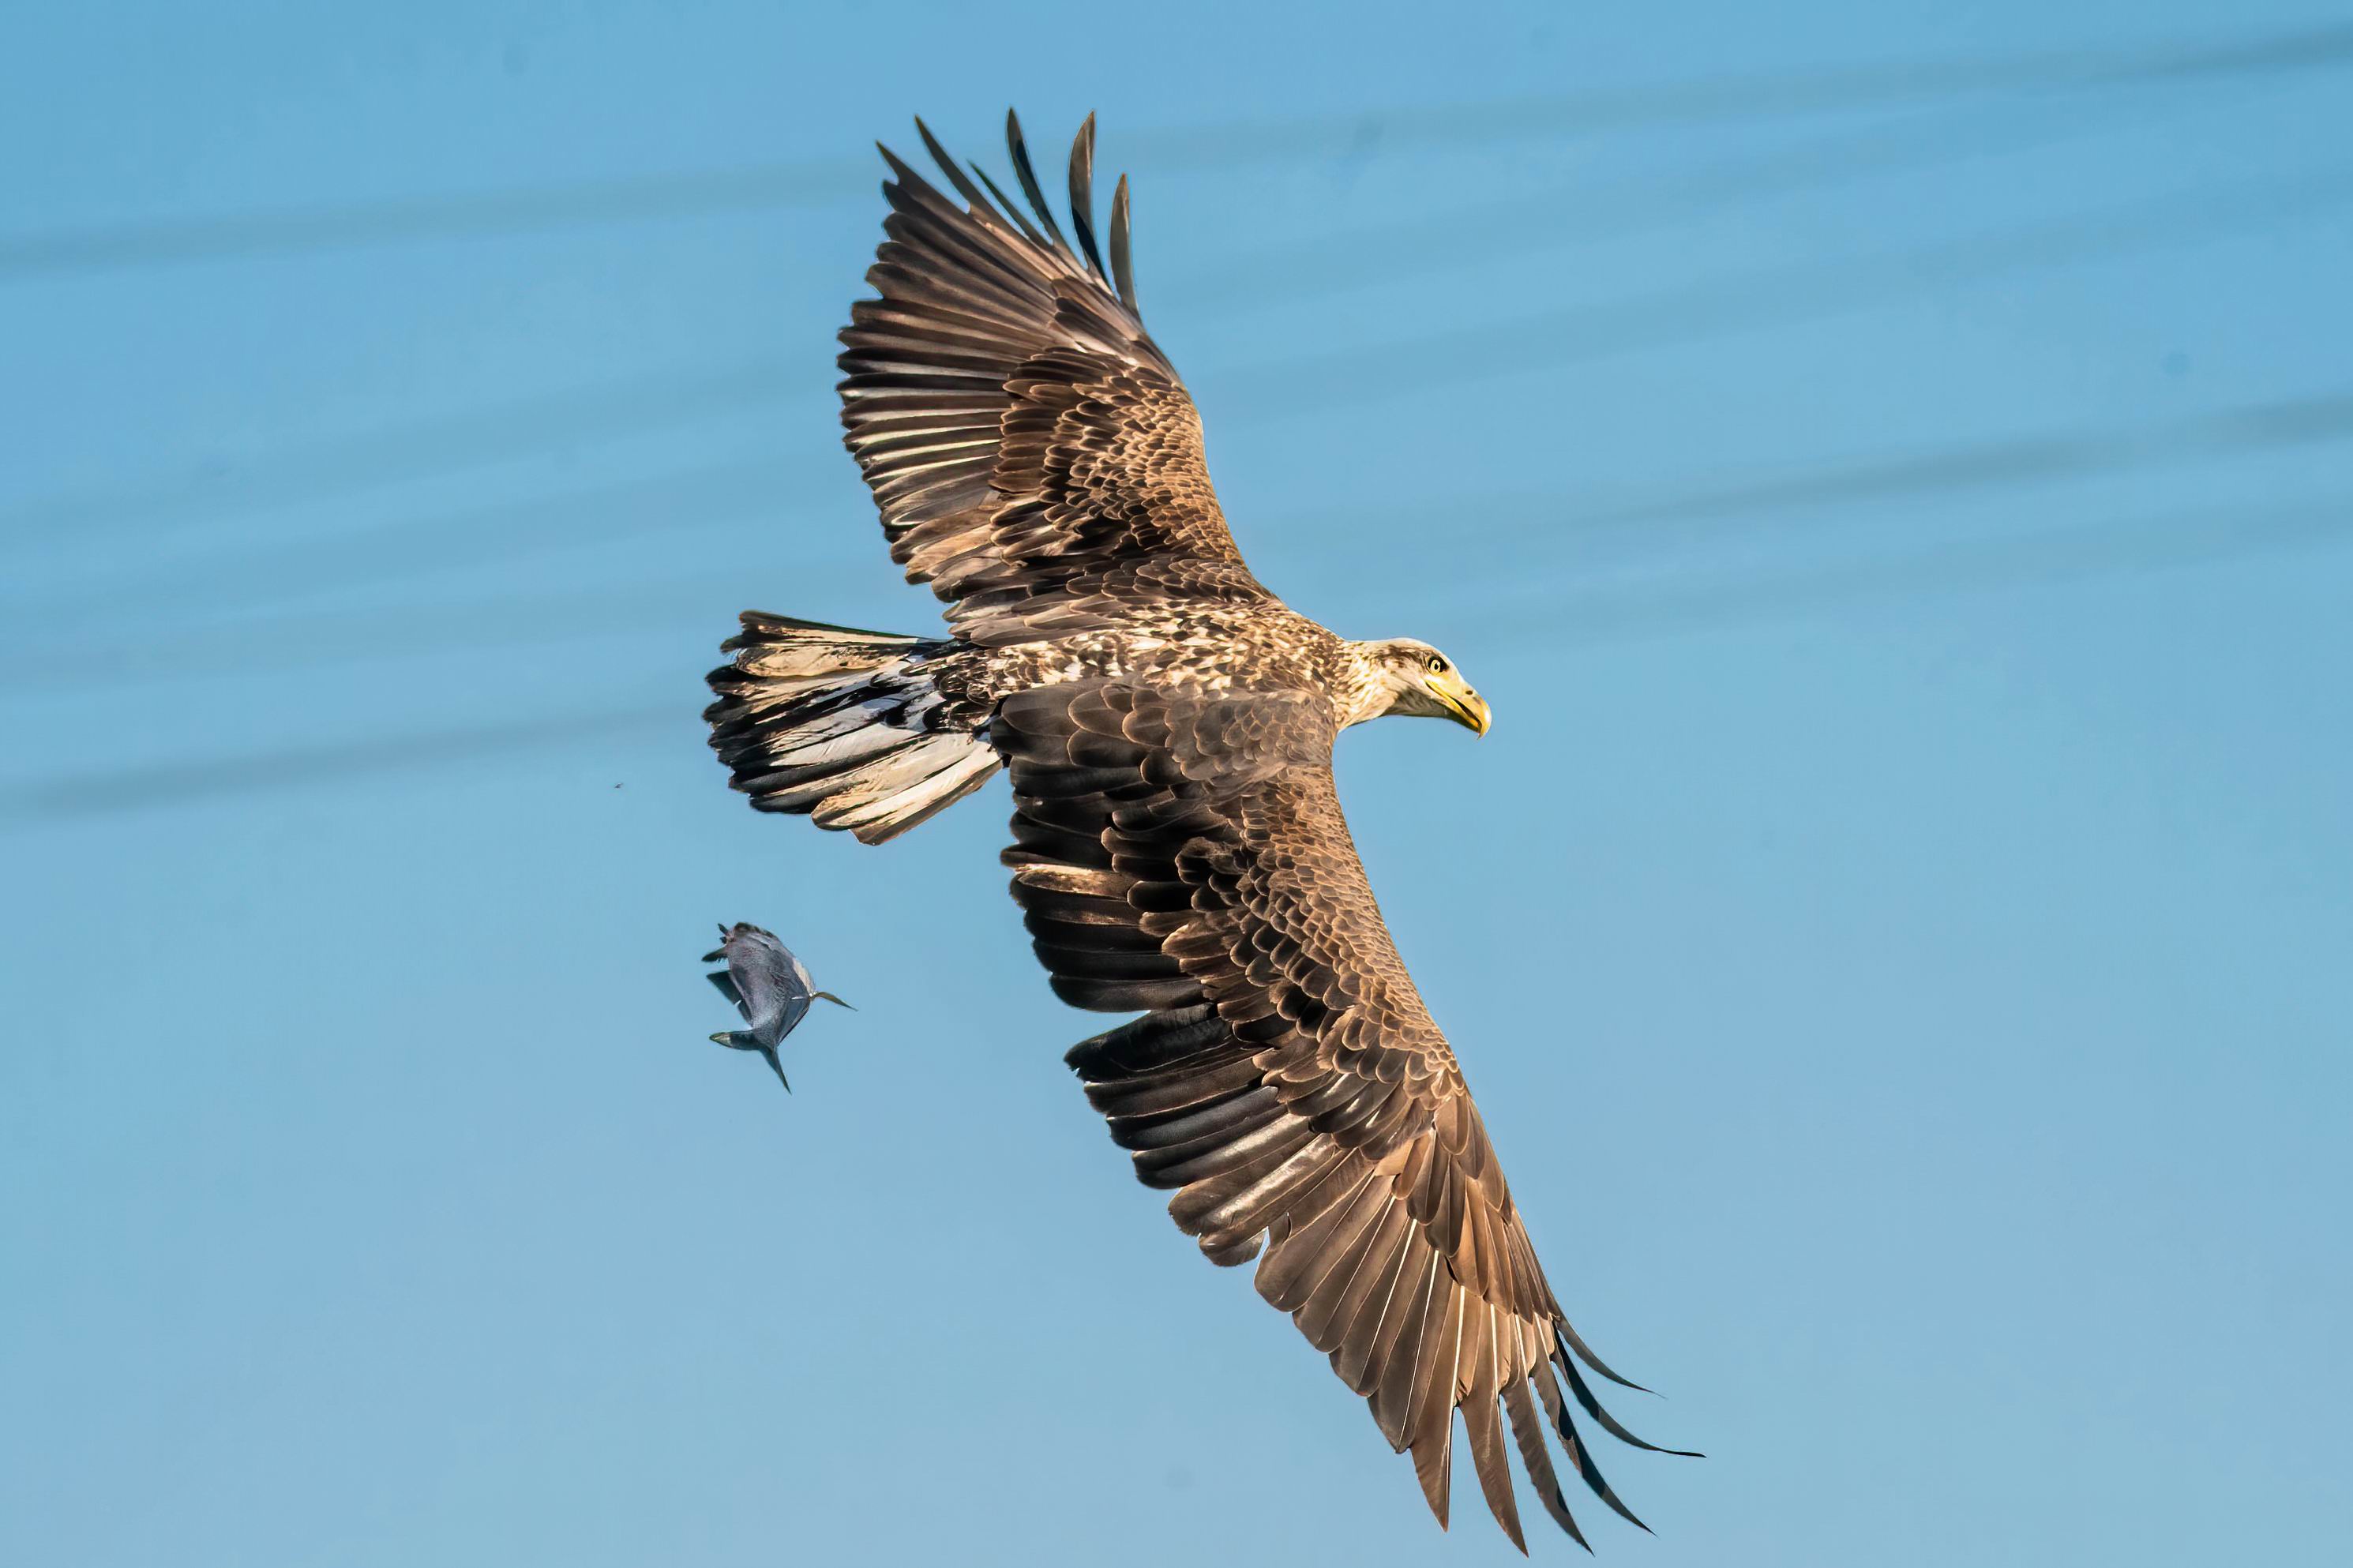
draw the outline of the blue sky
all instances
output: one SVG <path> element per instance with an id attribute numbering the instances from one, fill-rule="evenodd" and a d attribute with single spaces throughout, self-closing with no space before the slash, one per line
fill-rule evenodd
<path id="1" fill-rule="evenodd" d="M 1059 1059 L 1096 1022 L 1054 1003 L 1002 889 L 1003 785 L 880 851 L 744 810 L 700 742 L 701 673 L 744 606 L 920 632 L 934 605 L 895 578 L 831 414 L 831 342 L 879 233 L 873 137 L 908 143 L 911 112 L 984 158 L 1008 101 L 1049 146 L 1097 109 L 1105 164 L 1133 173 L 1145 310 L 1200 402 L 1234 531 L 1269 584 L 1342 632 L 1440 643 L 1495 703 L 1495 733 L 1377 724 L 1341 743 L 1341 790 L 1401 947 L 1461 1055 L 1559 1294 L 1601 1352 L 1671 1396 L 1624 1413 L 1705 1462 L 1603 1455 L 1655 1541 L 1587 1509 L 1603 1557 L 1642 1565 L 2335 1562 L 2348 1534 L 2348 952 L 2353 951 L 2349 342 L 2353 342 L 2353 44 L 2326 5 L 1854 4 L 1783 5 L 1190 8 L 496 5 L 28 6 L 0 58 L 0 1555 L 19 1563 L 181 1563 L 1511 1562 L 1464 1477 L 1444 1539 L 1361 1407 L 1240 1276 L 1208 1268 L 1128 1173 Z M 787 1047 L 794 1097 L 703 1037 L 728 1021 L 694 964 L 718 920 L 772 926 L 859 1012 L 813 1018 Z"/>

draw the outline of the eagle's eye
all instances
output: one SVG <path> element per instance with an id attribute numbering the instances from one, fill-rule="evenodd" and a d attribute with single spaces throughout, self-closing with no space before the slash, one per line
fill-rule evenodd
<path id="1" fill-rule="evenodd" d="M 1443 673 L 1447 668 L 1447 661 L 1442 656 L 1433 653 L 1427 657 L 1427 668 L 1432 673 Z"/>

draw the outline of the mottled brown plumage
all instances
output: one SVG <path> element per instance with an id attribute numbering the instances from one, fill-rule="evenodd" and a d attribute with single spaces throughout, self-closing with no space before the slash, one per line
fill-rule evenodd
<path id="1" fill-rule="evenodd" d="M 1505 1426 L 1546 1511 L 1577 1536 L 1542 1430 L 1551 1425 L 1588 1487 L 1631 1520 L 1596 1468 L 1569 1408 L 1641 1447 L 1596 1401 L 1577 1362 L 1620 1383 L 1571 1331 L 1540 1266 L 1453 1056 L 1398 959 L 1338 807 L 1330 761 L 1338 730 L 1388 712 L 1448 717 L 1483 731 L 1487 710 L 1440 654 L 1416 641 L 1349 643 L 1285 607 L 1252 578 L 1229 537 L 1206 470 L 1198 415 L 1135 311 L 1125 180 L 1113 202 L 1105 269 L 1091 213 L 1092 119 L 1072 149 L 1071 237 L 1065 238 L 1009 116 L 1008 140 L 1029 214 L 920 132 L 960 202 L 943 195 L 889 153 L 887 236 L 842 342 L 846 437 L 876 495 L 893 559 L 947 603 L 947 638 L 910 639 L 752 613 L 713 676 L 712 742 L 754 804 L 886 840 L 1007 769 L 1016 800 L 1013 890 L 1058 995 L 1079 1007 L 1145 1015 L 1081 1044 L 1068 1057 L 1146 1184 L 1173 1191 L 1171 1215 L 1220 1265 L 1259 1258 L 1257 1288 L 1317 1345 L 1414 1468 L 1443 1523 L 1458 1408 L 1485 1501 L 1514 1542 L 1523 1541 L 1505 1458 Z"/>

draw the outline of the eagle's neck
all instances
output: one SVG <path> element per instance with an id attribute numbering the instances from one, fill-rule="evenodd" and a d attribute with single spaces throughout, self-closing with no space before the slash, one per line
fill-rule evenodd
<path id="1" fill-rule="evenodd" d="M 1399 696 L 1398 673 L 1393 661 L 1387 658 L 1384 643 L 1342 641 L 1339 645 L 1337 661 L 1331 689 L 1340 727 L 1344 729 L 1388 713 Z"/>

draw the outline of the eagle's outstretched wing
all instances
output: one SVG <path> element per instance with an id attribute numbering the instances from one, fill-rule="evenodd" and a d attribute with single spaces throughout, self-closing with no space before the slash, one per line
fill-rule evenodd
<path id="1" fill-rule="evenodd" d="M 1059 994 L 1077 1006 L 1149 1014 L 1078 1046 L 1069 1058 L 1147 1185 L 1176 1190 L 1170 1214 L 1216 1263 L 1239 1264 L 1266 1250 L 1255 1281 L 1364 1397 L 1392 1447 L 1410 1452 L 1430 1507 L 1446 1521 L 1454 1413 L 1459 1407 L 1486 1503 L 1515 1542 L 1523 1542 L 1504 1447 L 1505 1419 L 1544 1505 L 1563 1529 L 1578 1535 L 1543 1437 L 1538 1402 L 1588 1488 L 1630 1520 L 1595 1467 L 1562 1392 L 1605 1430 L 1645 1448 L 1599 1405 L 1577 1363 L 1621 1383 L 1576 1337 L 1546 1280 L 1451 1052 L 1403 968 L 1365 877 L 1333 788 L 1330 705 L 1315 694 L 1192 694 L 1124 683 L 1093 681 L 1034 689 L 1007 699 L 991 728 L 1017 795 L 1014 893 Z"/>
<path id="2" fill-rule="evenodd" d="M 954 605 L 949 620 L 967 640 L 1001 643 L 1084 628 L 1118 603 L 1166 595 L 1262 596 L 1237 553 L 1206 470 L 1199 418 L 1176 372 L 1147 334 L 1137 311 L 1129 260 L 1130 214 L 1124 176 L 1111 205 L 1108 271 L 1096 244 L 1092 206 L 1092 118 L 1079 133 L 1070 164 L 1072 241 L 1065 238 L 1031 167 L 1017 121 L 1008 114 L 1010 153 L 1035 221 L 993 185 L 985 193 L 917 121 L 926 145 L 965 205 L 959 206 L 889 152 L 887 240 L 866 279 L 881 297 L 855 304 L 839 361 L 847 439 L 876 496 L 893 558 Z"/>

